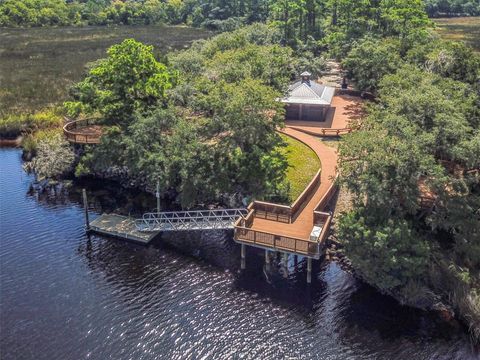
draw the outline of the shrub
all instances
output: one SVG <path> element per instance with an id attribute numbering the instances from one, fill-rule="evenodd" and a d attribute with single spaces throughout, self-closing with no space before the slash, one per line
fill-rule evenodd
<path id="1" fill-rule="evenodd" d="M 58 178 L 66 174 L 72 170 L 75 157 L 73 150 L 68 142 L 64 140 L 61 133 L 45 138 L 38 142 L 36 146 L 37 156 L 31 161 L 24 164 L 24 169 L 29 172 L 35 172 L 39 179 L 46 178 Z"/>

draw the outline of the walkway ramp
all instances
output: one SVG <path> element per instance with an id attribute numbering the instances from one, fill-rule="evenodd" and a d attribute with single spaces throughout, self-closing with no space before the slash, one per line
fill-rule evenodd
<path id="1" fill-rule="evenodd" d="M 115 214 L 104 214 L 99 217 L 90 223 L 90 230 L 102 234 L 120 238 L 136 242 L 143 244 L 147 244 L 161 232 L 176 231 L 208 230 L 217 229 L 233 229 L 235 222 L 240 218 L 247 215 L 247 209 L 220 209 L 218 210 L 182 211 L 174 212 L 146 213 L 140 219 L 136 219 Z"/>
<path id="2" fill-rule="evenodd" d="M 217 210 L 180 211 L 174 212 L 145 213 L 142 218 L 135 221 L 135 225 L 140 232 L 163 231 L 208 230 L 211 229 L 224 229 L 233 228 L 235 222 L 241 217 L 247 215 L 247 209 L 219 209 Z"/>

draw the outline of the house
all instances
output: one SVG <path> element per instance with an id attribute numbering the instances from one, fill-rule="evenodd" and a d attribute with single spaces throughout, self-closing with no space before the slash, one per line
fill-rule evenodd
<path id="1" fill-rule="evenodd" d="M 335 88 L 329 86 L 323 85 L 311 80 L 311 75 L 308 71 L 301 74 L 301 79 L 290 86 L 288 96 L 281 100 L 286 106 L 286 121 L 293 120 L 319 122 L 324 122 L 331 107 L 332 100 L 335 92 Z"/>

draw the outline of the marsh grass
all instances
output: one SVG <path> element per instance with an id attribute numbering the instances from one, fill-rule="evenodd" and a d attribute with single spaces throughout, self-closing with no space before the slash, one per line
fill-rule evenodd
<path id="1" fill-rule="evenodd" d="M 28 134 L 36 131 L 60 127 L 64 123 L 59 108 L 45 108 L 47 109 L 30 114 L 10 114 L 0 119 L 0 136 L 6 138 L 14 138 L 22 134 Z"/>
<path id="2" fill-rule="evenodd" d="M 287 143 L 287 147 L 283 149 L 289 165 L 286 178 L 290 185 L 290 201 L 294 201 L 303 191 L 307 186 L 315 175 L 321 166 L 320 161 L 314 151 L 301 142 L 292 138 L 282 134 L 282 139 Z"/>
<path id="3" fill-rule="evenodd" d="M 38 144 L 43 141 L 47 141 L 51 139 L 56 137 L 61 136 L 63 131 L 61 127 L 57 127 L 55 128 L 45 129 L 34 132 L 28 134 L 23 138 L 21 143 L 24 153 L 33 155 L 37 152 Z"/>
<path id="4" fill-rule="evenodd" d="M 480 17 L 462 17 L 460 18 L 446 18 L 434 19 L 434 21 L 437 26 L 437 32 L 445 39 L 455 41 L 463 41 L 473 47 L 476 51 L 480 52 Z"/>
<path id="5" fill-rule="evenodd" d="M 134 38 L 147 44 L 154 45 L 156 53 L 159 57 L 172 49 L 179 49 L 187 46 L 194 40 L 208 37 L 210 33 L 203 30 L 184 27 L 146 26 L 121 26 L 117 27 L 72 27 L 50 28 L 12 29 L 0 28 L 0 119 L 5 118 L 12 114 L 30 114 L 49 106 L 61 104 L 68 97 L 68 90 L 71 85 L 81 79 L 87 64 L 98 59 L 105 57 L 107 48 L 127 38 Z M 12 119 L 5 120 L 5 126 L 13 126 Z"/>

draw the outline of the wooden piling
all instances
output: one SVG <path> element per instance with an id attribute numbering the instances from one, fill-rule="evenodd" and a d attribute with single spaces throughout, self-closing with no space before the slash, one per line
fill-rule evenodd
<path id="1" fill-rule="evenodd" d="M 311 258 L 307 258 L 307 283 L 310 284 L 312 279 L 311 280 L 312 264 L 312 260 Z"/>
<path id="2" fill-rule="evenodd" d="M 287 278 L 288 276 L 288 253 L 283 253 L 282 258 L 282 265 L 284 272 L 283 270 L 284 276 L 284 278 Z"/>
<path id="3" fill-rule="evenodd" d="M 86 189 L 82 189 L 82 194 L 84 209 L 85 223 L 85 227 L 86 231 L 88 231 L 90 230 L 90 226 L 88 208 L 88 202 L 87 198 Z"/>
<path id="4" fill-rule="evenodd" d="M 243 271 L 246 267 L 246 260 L 245 262 L 246 254 L 246 247 L 243 243 L 241 246 L 241 268 Z"/>

